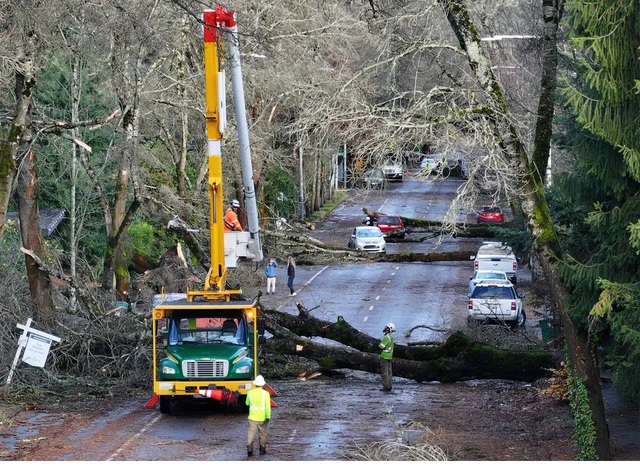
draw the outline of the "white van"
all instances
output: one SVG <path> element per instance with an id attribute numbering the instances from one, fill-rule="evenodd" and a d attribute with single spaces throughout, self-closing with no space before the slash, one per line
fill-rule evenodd
<path id="1" fill-rule="evenodd" d="M 517 282 L 518 262 L 516 257 L 513 252 L 511 247 L 504 243 L 498 242 L 483 242 L 476 255 L 471 257 L 471 260 L 474 260 L 474 270 L 496 270 L 505 272 L 510 281 L 515 285 Z"/>

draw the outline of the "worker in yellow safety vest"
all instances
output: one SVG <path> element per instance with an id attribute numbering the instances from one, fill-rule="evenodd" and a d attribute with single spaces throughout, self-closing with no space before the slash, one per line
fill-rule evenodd
<path id="1" fill-rule="evenodd" d="M 240 205 L 239 200 L 233 200 L 230 206 L 225 213 L 224 218 L 224 231 L 244 231 L 238 219 L 238 215 L 237 215 Z"/>
<path id="2" fill-rule="evenodd" d="M 246 399 L 246 403 L 249 407 L 247 445 L 247 452 L 248 456 L 253 456 L 253 445 L 256 433 L 257 431 L 259 438 L 259 451 L 260 455 L 266 454 L 267 428 L 271 415 L 271 406 L 270 393 L 263 388 L 266 383 L 262 375 L 258 375 L 253 383 L 256 387 L 248 392 Z"/>
<path id="3" fill-rule="evenodd" d="M 388 323 L 384 329 L 384 335 L 379 345 L 382 350 L 380 363 L 381 367 L 381 374 L 383 387 L 381 391 L 390 392 L 392 389 L 392 363 L 394 344 L 394 339 L 392 333 L 395 332 L 395 325 L 392 323 Z"/>

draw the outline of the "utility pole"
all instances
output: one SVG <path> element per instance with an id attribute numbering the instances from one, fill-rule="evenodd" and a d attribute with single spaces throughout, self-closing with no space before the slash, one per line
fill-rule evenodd
<path id="1" fill-rule="evenodd" d="M 299 159 L 299 163 L 300 183 L 299 187 L 300 193 L 299 197 L 300 201 L 300 221 L 303 222 L 306 216 L 305 208 L 304 204 L 305 200 L 304 195 L 304 182 L 303 159 L 303 150 L 302 146 L 298 146 L 297 150 Z"/>

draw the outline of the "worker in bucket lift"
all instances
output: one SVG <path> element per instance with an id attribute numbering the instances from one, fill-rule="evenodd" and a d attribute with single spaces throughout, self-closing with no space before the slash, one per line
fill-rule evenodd
<path id="1" fill-rule="evenodd" d="M 271 415 L 271 404 L 270 393 L 263 388 L 266 383 L 262 375 L 258 375 L 253 382 L 256 387 L 248 392 L 246 399 L 246 403 L 249 407 L 247 445 L 247 456 L 253 456 L 253 445 L 256 433 L 258 434 L 259 442 L 259 451 L 260 455 L 266 454 L 267 431 L 268 425 Z"/>
<path id="2" fill-rule="evenodd" d="M 234 199 L 229 207 L 225 213 L 224 218 L 224 231 L 244 231 L 238 219 L 238 211 L 240 207 L 239 201 Z"/>

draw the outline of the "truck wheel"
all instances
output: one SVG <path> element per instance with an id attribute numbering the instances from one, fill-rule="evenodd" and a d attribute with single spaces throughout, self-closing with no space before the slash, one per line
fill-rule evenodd
<path id="1" fill-rule="evenodd" d="M 166 395 L 161 395 L 159 396 L 160 400 L 160 412 L 163 414 L 171 414 L 171 398 L 173 397 Z"/>
<path id="2" fill-rule="evenodd" d="M 526 314 L 524 310 L 522 310 L 515 321 L 510 322 L 511 329 L 512 328 L 519 328 L 524 326 L 526 321 Z"/>

